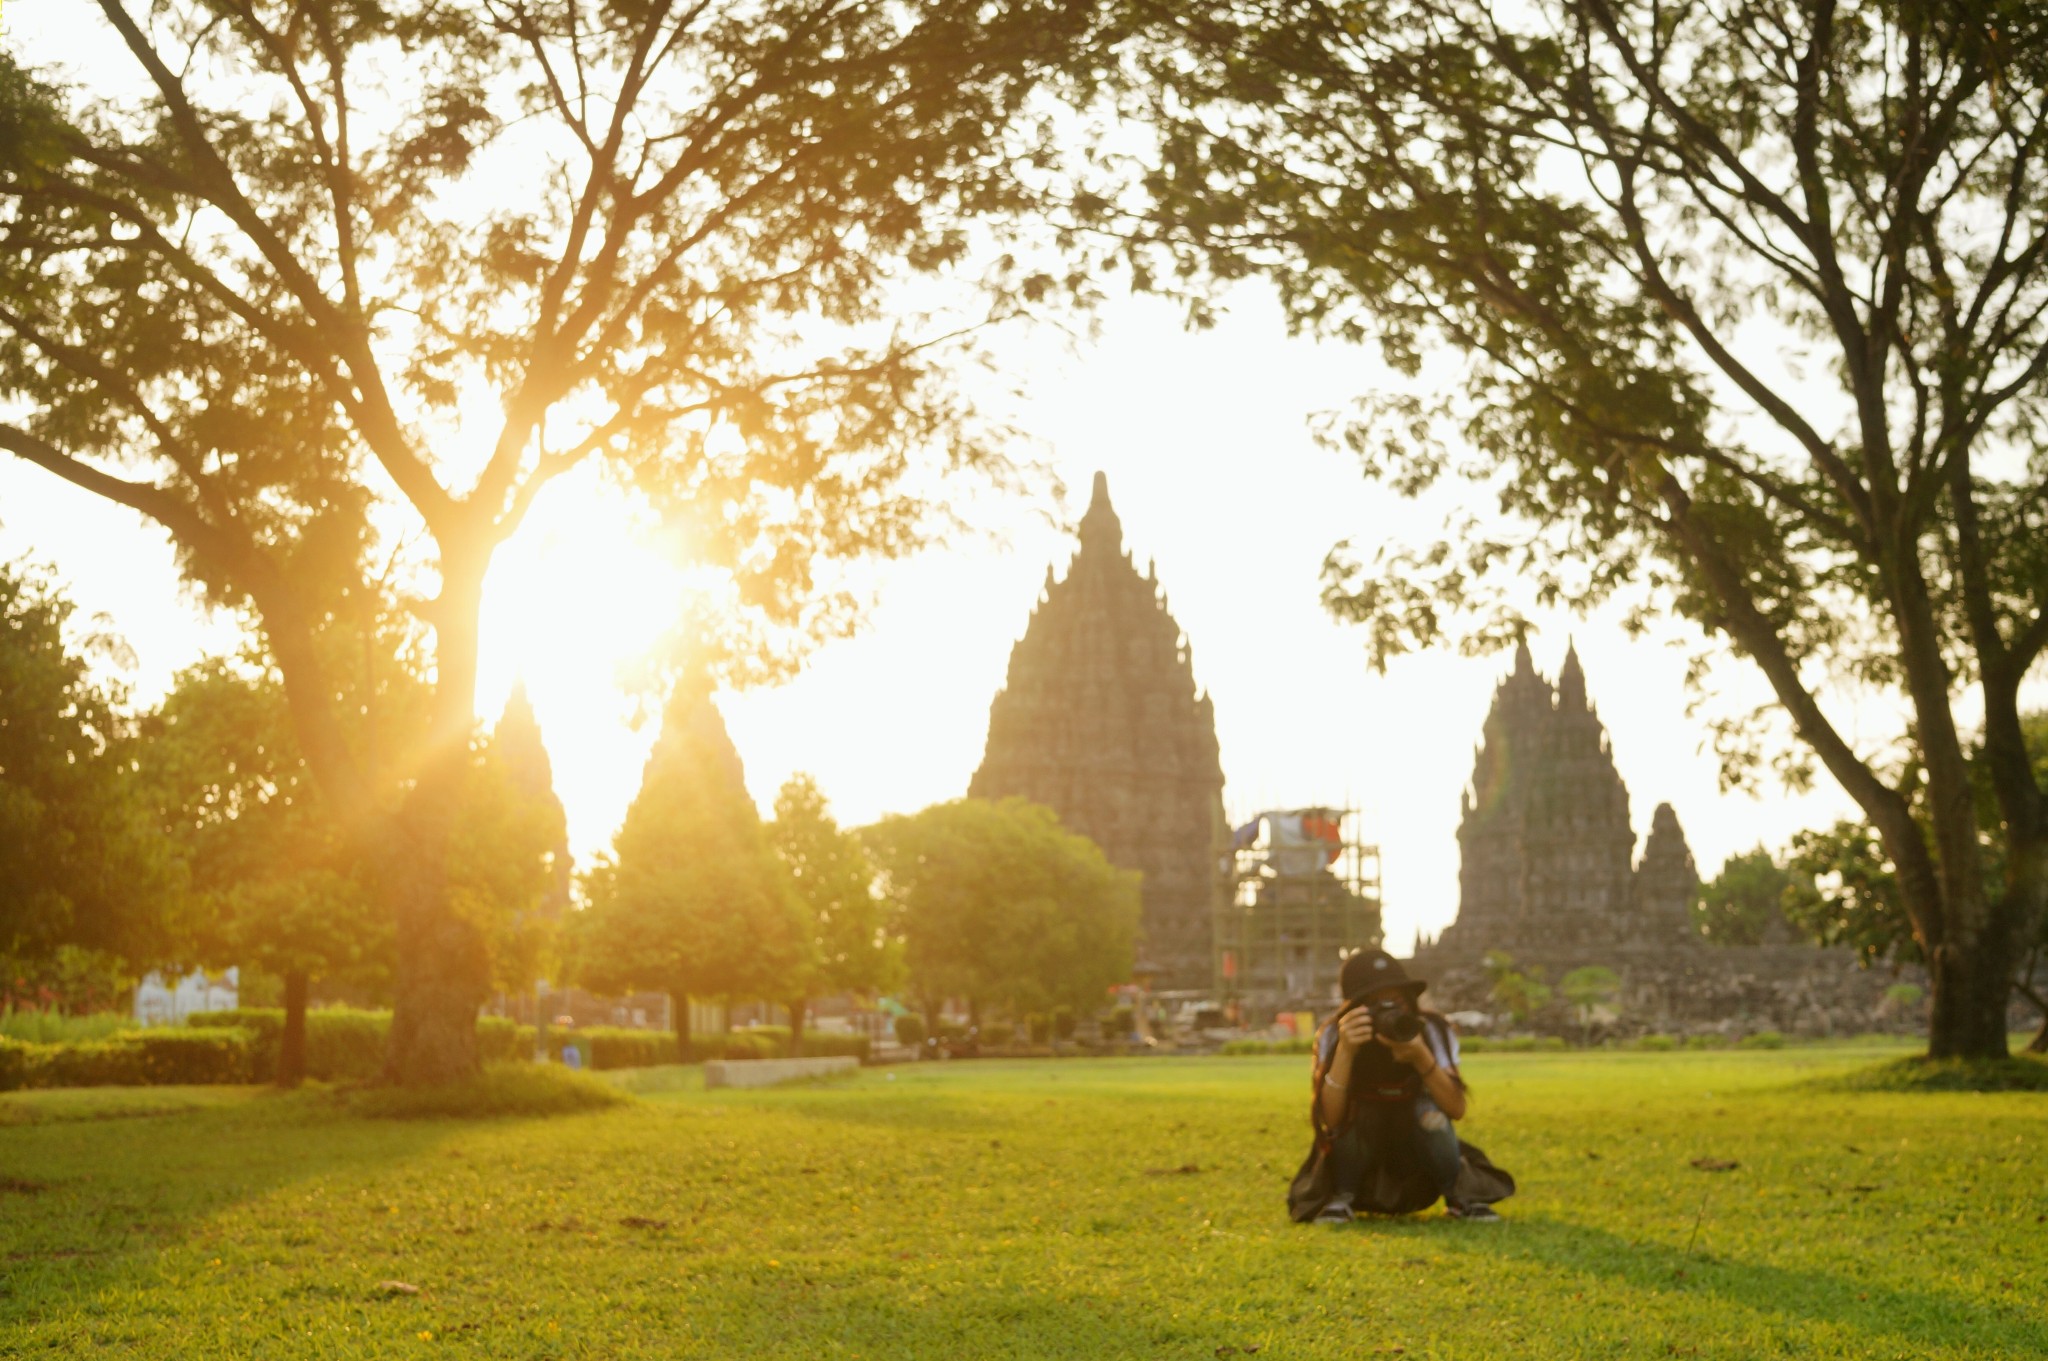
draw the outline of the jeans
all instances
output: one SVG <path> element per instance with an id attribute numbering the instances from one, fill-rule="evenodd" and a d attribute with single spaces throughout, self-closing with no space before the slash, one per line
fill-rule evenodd
<path id="1" fill-rule="evenodd" d="M 1350 1126 L 1334 1137 L 1331 1148 L 1332 1169 L 1336 1196 L 1350 1204 L 1384 1168 L 1398 1174 L 1412 1170 L 1424 1171 L 1438 1193 L 1448 1203 L 1460 1169 L 1460 1145 L 1452 1122 L 1426 1094 L 1411 1102 L 1357 1102 Z"/>

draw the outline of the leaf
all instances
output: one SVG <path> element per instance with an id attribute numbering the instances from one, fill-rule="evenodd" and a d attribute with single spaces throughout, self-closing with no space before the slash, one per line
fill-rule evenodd
<path id="1" fill-rule="evenodd" d="M 1151 1168 L 1145 1170 L 1145 1175 L 1154 1176 L 1189 1175 L 1198 1174 L 1201 1170 L 1197 1164 L 1186 1163 L 1174 1168 Z"/>
<path id="2" fill-rule="evenodd" d="M 1709 1172 L 1723 1172 L 1733 1170 L 1740 1166 L 1739 1161 L 1709 1157 L 1702 1157 L 1691 1160 L 1690 1165 L 1696 1169 Z"/>
<path id="3" fill-rule="evenodd" d="M 419 1287 L 410 1283 L 394 1279 L 377 1282 L 376 1291 L 388 1297 L 403 1296 L 418 1296 L 421 1292 Z"/>

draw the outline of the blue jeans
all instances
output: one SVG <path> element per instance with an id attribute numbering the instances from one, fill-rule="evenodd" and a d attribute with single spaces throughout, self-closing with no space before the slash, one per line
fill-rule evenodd
<path id="1" fill-rule="evenodd" d="M 1415 1169 L 1425 1173 L 1439 1196 L 1449 1202 L 1460 1168 L 1461 1156 L 1458 1138 L 1453 1123 L 1426 1094 L 1411 1102 L 1357 1102 L 1350 1126 L 1333 1138 L 1330 1157 L 1336 1196 L 1356 1201 L 1383 1169 L 1398 1175 Z"/>

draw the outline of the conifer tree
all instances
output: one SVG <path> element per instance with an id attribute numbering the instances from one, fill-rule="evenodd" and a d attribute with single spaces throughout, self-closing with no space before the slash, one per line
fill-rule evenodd
<path id="1" fill-rule="evenodd" d="M 574 928 L 575 974 L 583 985 L 607 994 L 656 989 L 670 995 L 680 1058 L 690 1059 L 689 998 L 759 998 L 776 996 L 807 961 L 800 909 L 745 786 L 741 762 L 702 675 L 683 678 L 664 712 L 661 733 L 647 762 L 641 786 L 615 839 L 612 855 L 595 866 L 587 881 L 590 901 Z"/>

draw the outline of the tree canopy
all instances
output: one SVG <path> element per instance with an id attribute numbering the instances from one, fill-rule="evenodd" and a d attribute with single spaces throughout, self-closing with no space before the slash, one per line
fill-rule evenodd
<path id="1" fill-rule="evenodd" d="M 645 498 L 718 582 L 705 647 L 740 665 L 772 662 L 849 625 L 856 602 L 832 573 L 835 562 L 913 547 L 938 523 L 929 469 L 1003 466 L 994 437 L 955 383 L 962 333 L 1030 306 L 1059 282 L 1008 267 L 970 268 L 970 225 L 1018 200 L 1013 169 L 1041 154 L 1026 107 L 1040 78 L 1078 39 L 1088 11 L 1053 0 L 655 3 L 624 8 L 575 0 L 315 0 L 291 6 L 98 0 L 98 19 L 124 61 L 98 63 L 74 86 L 0 59 L 0 386 L 0 450 L 160 523 L 177 542 L 183 571 L 217 603 L 247 611 L 277 663 L 307 765 L 349 826 L 380 819 L 379 881 L 401 937 L 390 1072 L 420 1082 L 472 1072 L 485 951 L 448 893 L 449 822 L 472 731 L 480 598 L 492 558 L 550 484 L 593 461 Z M 350 745 L 321 628 L 390 572 L 406 591 L 432 679 L 432 723 L 395 782 L 382 781 Z M 966 304 L 934 318 L 905 305 L 898 284 L 933 274 L 961 274 Z"/>
<path id="2" fill-rule="evenodd" d="M 842 993 L 870 994 L 894 987 L 902 972 L 903 943 L 893 929 L 886 902 L 877 894 L 876 871 L 858 835 L 839 826 L 814 778 L 801 772 L 791 777 L 778 792 L 770 836 L 802 914 L 808 948 L 805 964 L 794 971 L 779 994 L 789 1008 L 793 1036 L 800 1041 L 805 1003 L 812 997 Z"/>
<path id="3" fill-rule="evenodd" d="M 586 875 L 589 903 L 570 926 L 572 974 L 582 985 L 614 995 L 642 989 L 669 993 L 682 1055 L 688 1060 L 688 999 L 783 999 L 791 982 L 810 968 L 808 936 L 800 906 L 745 786 L 742 764 L 711 697 L 708 681 L 700 676 L 679 686 L 664 711 L 661 731 L 609 856 Z"/>
<path id="4" fill-rule="evenodd" d="M 1021 799 L 960 799 L 883 820 L 863 833 L 883 874 L 884 893 L 895 906 L 906 943 L 906 965 L 911 988 L 932 1007 L 950 996 L 996 1006 L 1019 1016 L 1065 1004 L 1085 1012 L 1098 1008 L 1108 987 L 1130 980 L 1140 908 L 1138 874 L 1113 867 L 1093 841 L 1063 828 L 1053 810 Z"/>
<path id="5" fill-rule="evenodd" d="M 103 630 L 80 630 L 73 606 L 44 569 L 16 561 L 0 564 L 0 957 L 47 958 L 63 946 L 114 955 L 146 968 L 170 951 L 176 930 L 177 864 L 159 838 L 134 775 L 136 737 L 120 691 L 94 673 L 93 660 L 121 653 L 121 643 Z"/>
<path id="6" fill-rule="evenodd" d="M 1457 632 L 1482 644 L 1512 637 L 1525 602 L 1675 609 L 1758 667 L 1799 745 L 1849 792 L 1881 839 L 1934 983 L 1930 1046 L 1936 1054 L 2002 1055 L 2009 972 L 2048 903 L 2048 795 L 2029 766 L 2019 728 L 2019 685 L 2048 645 L 2048 169 L 2048 17 L 2038 5 L 1564 0 L 1504 8 L 1466 0 L 1158 4 L 1127 6 L 1141 34 L 1124 69 L 1130 109 L 1158 129 L 1161 155 L 1132 195 L 1081 202 L 1117 230 L 1142 268 L 1195 290 L 1255 273 L 1271 281 L 1297 327 L 1374 344 L 1404 380 L 1341 432 L 1371 475 L 1413 494 L 1462 473 L 1497 495 L 1502 522 L 1464 516 L 1441 539 L 1331 554 L 1325 601 L 1366 626 L 1375 662 Z M 1847 678 L 1896 692 L 1910 717 L 1897 740 L 1926 789 L 1922 822 L 1890 756 L 1855 740 L 1838 684 Z M 1989 873 L 1965 747 L 1974 711 L 1995 804 L 2001 877 Z M 1738 739 L 1724 750 L 1737 777 L 1760 747 Z"/>

